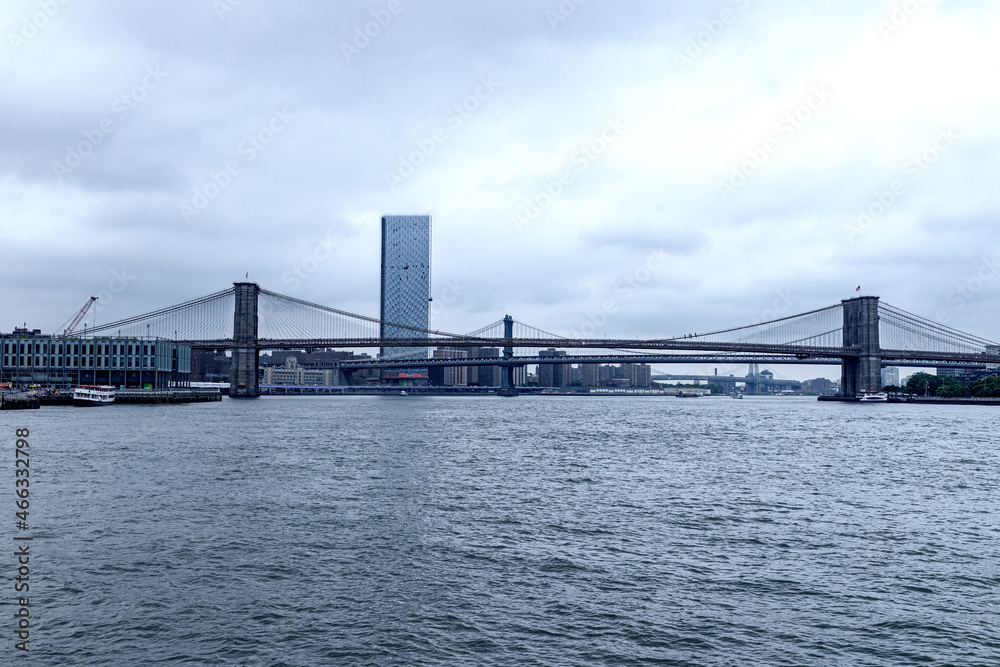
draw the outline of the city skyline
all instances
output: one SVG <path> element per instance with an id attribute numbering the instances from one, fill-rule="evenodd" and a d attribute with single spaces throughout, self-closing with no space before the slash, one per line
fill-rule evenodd
<path id="1" fill-rule="evenodd" d="M 92 6 L 63 4 L 39 26 L 37 2 L 11 2 L 1 9 L 0 83 L 14 102 L 0 124 L 8 149 L 0 159 L 0 244 L 10 276 L 0 324 L 53 330 L 92 295 L 102 297 L 92 316 L 106 322 L 197 296 L 246 276 L 273 290 L 358 313 L 379 313 L 378 220 L 386 211 L 422 211 L 435 217 L 436 232 L 432 322 L 443 330 L 470 331 L 506 313 L 563 335 L 594 329 L 598 335 L 673 336 L 794 314 L 863 292 L 986 338 L 998 338 L 1000 244 L 990 166 L 998 162 L 997 97 L 976 74 L 1000 65 L 1000 49 L 993 41 L 999 10 L 988 2 L 923 2 L 915 12 L 899 14 L 893 4 L 850 1 L 833 8 L 782 2 L 635 3 L 627 9 L 593 0 L 583 4 L 511 2 L 500 6 L 364 3 L 344 7 L 307 3 L 274 12 L 249 2 L 178 8 L 167 4 Z"/>

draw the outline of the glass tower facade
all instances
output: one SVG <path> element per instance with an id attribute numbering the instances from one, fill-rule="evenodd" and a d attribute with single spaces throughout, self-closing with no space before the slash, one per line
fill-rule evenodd
<path id="1" fill-rule="evenodd" d="M 381 301 L 380 320 L 425 329 L 429 328 L 430 292 L 431 216 L 383 216 L 381 222 Z M 381 351 L 381 358 L 406 359 L 427 359 L 428 348 L 383 347 Z M 427 337 L 426 333 L 383 324 L 380 332 L 383 338 L 410 338 Z"/>

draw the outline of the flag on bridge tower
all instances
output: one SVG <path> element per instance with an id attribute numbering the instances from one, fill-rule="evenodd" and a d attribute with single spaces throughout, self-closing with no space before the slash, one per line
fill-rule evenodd
<path id="1" fill-rule="evenodd" d="M 245 276 L 245 279 L 248 279 L 248 271 Z"/>
<path id="2" fill-rule="evenodd" d="M 856 292 L 860 292 L 861 288 L 860 285 L 856 288 Z"/>

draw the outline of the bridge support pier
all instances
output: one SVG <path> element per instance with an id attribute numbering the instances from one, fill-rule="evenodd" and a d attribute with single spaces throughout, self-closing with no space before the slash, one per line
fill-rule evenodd
<path id="1" fill-rule="evenodd" d="M 239 397 L 254 398 L 259 396 L 258 365 L 258 312 L 257 308 L 259 288 L 256 283 L 238 281 L 235 285 L 235 311 L 232 356 L 230 372 L 230 397 Z"/>
<path id="2" fill-rule="evenodd" d="M 518 395 L 515 384 L 514 377 L 514 366 L 510 365 L 505 365 L 500 367 L 501 375 L 501 385 L 496 394 L 502 397 L 514 397 Z M 510 340 L 513 336 L 513 319 L 510 315 L 505 315 L 504 321 L 504 338 Z M 511 359 L 513 356 L 513 347 L 503 347 L 503 359 Z"/>
<path id="3" fill-rule="evenodd" d="M 843 346 L 858 348 L 859 356 L 842 358 L 842 369 L 841 392 L 844 397 L 855 397 L 862 393 L 873 393 L 881 390 L 881 361 L 879 331 L 878 296 L 870 296 L 843 300 Z"/>

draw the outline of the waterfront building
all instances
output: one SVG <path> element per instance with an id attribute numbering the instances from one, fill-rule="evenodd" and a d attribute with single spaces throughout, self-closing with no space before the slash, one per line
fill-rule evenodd
<path id="1" fill-rule="evenodd" d="M 431 216 L 407 215 L 403 216 L 383 216 L 381 220 L 381 285 L 380 320 L 425 330 L 430 328 Z M 383 347 L 380 351 L 380 359 L 427 359 L 427 348 Z M 382 338 L 427 338 L 427 332 L 389 325 L 382 323 L 380 333 Z"/>
<path id="2" fill-rule="evenodd" d="M 99 384 L 123 387 L 164 387 L 171 383 L 182 386 L 190 383 L 191 365 L 191 348 L 162 338 L 122 338 L 112 337 L 86 338 L 77 336 L 63 337 L 41 334 L 39 330 L 18 329 L 11 334 L 0 334 L 0 382 L 21 386 L 35 384 L 52 387 L 66 387 L 78 384 Z"/>
<path id="3" fill-rule="evenodd" d="M 383 383 L 402 387 L 426 387 L 429 383 L 429 378 L 427 373 L 427 369 L 391 370 L 382 372 L 382 379 Z"/>
<path id="4" fill-rule="evenodd" d="M 339 368 L 332 367 L 324 368 L 310 368 L 299 364 L 296 356 L 287 356 L 281 366 L 264 366 L 263 371 L 263 384 L 274 385 L 336 386 L 344 384 Z"/>
<path id="5" fill-rule="evenodd" d="M 599 387 L 599 364 L 581 364 L 581 378 L 582 386 L 587 387 Z"/>

